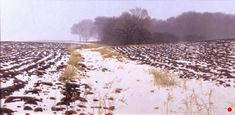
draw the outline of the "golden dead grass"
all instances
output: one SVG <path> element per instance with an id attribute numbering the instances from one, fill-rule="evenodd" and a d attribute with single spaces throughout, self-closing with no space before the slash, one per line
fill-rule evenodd
<path id="1" fill-rule="evenodd" d="M 76 67 L 72 66 L 73 65 L 68 65 L 64 70 L 61 75 L 59 79 L 61 81 L 71 81 L 76 79 L 77 71 Z"/>
<path id="2" fill-rule="evenodd" d="M 100 52 L 103 58 L 115 58 L 119 60 L 119 61 L 123 61 L 123 55 L 112 48 L 112 46 L 105 45 L 92 43 L 87 43 L 85 44 L 81 44 L 78 46 L 74 46 L 74 48 L 76 47 L 78 49 L 88 49 L 92 51 L 96 51 Z"/>
<path id="3" fill-rule="evenodd" d="M 123 61 L 123 55 L 112 48 L 113 47 L 107 46 L 101 46 L 103 47 L 94 48 L 90 50 L 95 51 L 101 52 L 99 53 L 101 54 L 103 58 L 115 58 L 120 61 Z"/>
<path id="4" fill-rule="evenodd" d="M 77 53 L 77 49 L 71 49 L 70 55 L 72 56 L 76 56 L 81 57 L 81 55 L 78 51 Z"/>
<path id="5" fill-rule="evenodd" d="M 68 49 L 70 56 L 67 62 L 67 66 L 62 73 L 59 79 L 62 81 L 76 80 L 75 79 L 75 75 L 76 77 L 79 73 L 81 78 L 82 74 L 82 70 L 83 71 L 88 67 L 82 63 L 84 60 L 84 59 L 80 53 L 79 53 L 78 49 L 88 49 L 93 51 L 97 51 L 100 52 L 104 59 L 105 58 L 115 58 L 119 60 L 120 61 L 122 61 L 123 57 L 122 54 L 119 53 L 112 48 L 113 47 L 107 46 L 96 44 L 81 44 L 79 45 L 74 45 L 68 48 Z"/>
<path id="6" fill-rule="evenodd" d="M 149 70 L 149 73 L 153 75 L 154 79 L 154 85 L 163 86 L 161 87 L 166 87 L 175 86 L 176 84 L 176 82 L 173 75 L 170 71 L 164 69 L 160 69 L 152 68 Z"/>
<path id="7" fill-rule="evenodd" d="M 85 60 L 84 59 L 80 53 L 79 53 L 77 49 L 72 49 L 70 53 L 70 56 L 68 61 L 67 64 L 75 66 L 76 68 L 80 70 L 85 70 L 83 69 L 87 67 L 83 64 L 81 63 Z"/>
<path id="8" fill-rule="evenodd" d="M 79 64 L 83 59 L 80 53 L 76 52 L 76 50 L 72 52 L 71 53 L 71 54 L 67 63 L 76 67 L 79 65 Z"/>
<path id="9" fill-rule="evenodd" d="M 75 46 L 72 46 L 68 48 L 68 52 L 70 53 L 76 51 L 76 50 Z"/>
<path id="10" fill-rule="evenodd" d="M 76 46 L 70 46 L 72 47 L 68 48 L 68 50 L 70 54 L 70 56 L 67 62 L 67 66 L 61 74 L 60 78 L 58 79 L 61 81 L 65 81 L 63 82 L 69 81 L 76 80 L 79 73 L 80 72 L 86 67 L 85 65 L 81 63 L 83 61 L 83 57 L 82 56 L 77 50 L 75 47 Z M 78 71 L 79 70 L 81 71 Z"/>
<path id="11" fill-rule="evenodd" d="M 77 45 L 73 45 L 69 48 L 76 49 L 84 49 L 97 48 L 103 46 L 104 46 L 104 45 L 92 43 L 84 43 L 82 44 Z"/>

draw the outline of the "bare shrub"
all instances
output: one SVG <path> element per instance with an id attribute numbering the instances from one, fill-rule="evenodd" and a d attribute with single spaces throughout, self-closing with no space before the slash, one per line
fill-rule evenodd
<path id="1" fill-rule="evenodd" d="M 192 94 L 187 95 L 185 99 L 183 99 L 183 104 L 184 104 L 186 108 L 184 109 L 186 109 L 185 114 L 189 114 L 191 115 L 196 113 L 200 115 L 203 114 L 207 115 L 211 115 L 212 113 L 212 105 L 213 107 L 212 98 L 212 93 L 213 93 L 212 89 L 209 90 L 208 95 L 208 100 L 203 99 L 203 97 L 201 97 L 198 93 L 197 95 L 194 89 L 192 90 Z"/>

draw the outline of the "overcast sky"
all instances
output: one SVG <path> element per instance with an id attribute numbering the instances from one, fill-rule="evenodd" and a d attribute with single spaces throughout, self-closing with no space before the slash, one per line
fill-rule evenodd
<path id="1" fill-rule="evenodd" d="M 21 41 L 44 40 L 72 40 L 76 39 L 76 36 L 71 34 L 70 31 L 72 24 L 76 23 L 83 19 L 93 19 L 98 16 L 118 16 L 124 11 L 134 8 L 138 7 L 147 9 L 149 14 L 153 18 L 162 19 L 166 19 L 172 16 L 176 16 L 182 13 L 187 11 L 208 12 L 220 12 L 232 14 L 235 14 L 235 0 L 153 0 L 149 1 L 145 0 L 131 0 L 133 1 L 125 0 L 61 0 L 1 0 L 1 40 L 3 41 L 7 40 L 14 41 Z"/>

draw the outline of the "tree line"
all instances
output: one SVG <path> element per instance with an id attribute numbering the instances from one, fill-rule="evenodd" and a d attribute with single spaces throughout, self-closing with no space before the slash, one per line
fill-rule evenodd
<path id="1" fill-rule="evenodd" d="M 94 21 L 89 19 L 83 20 L 76 24 L 71 27 L 71 32 L 79 36 L 80 41 L 86 41 L 93 37 L 97 38 L 100 42 L 110 44 L 137 44 L 146 43 L 167 42 L 190 41 L 196 41 L 214 39 L 235 38 L 235 15 L 219 13 L 207 13 L 187 12 L 175 17 L 172 17 L 166 20 L 158 20 L 150 17 L 146 9 L 139 8 L 135 8 L 128 11 L 124 12 L 119 16 L 110 17 L 106 17 L 100 16 L 95 18 Z"/>

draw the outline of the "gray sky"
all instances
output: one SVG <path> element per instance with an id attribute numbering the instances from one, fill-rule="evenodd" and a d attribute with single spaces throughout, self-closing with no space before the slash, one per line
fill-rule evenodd
<path id="1" fill-rule="evenodd" d="M 182 13 L 187 11 L 208 12 L 221 12 L 226 13 L 235 14 L 235 0 L 152 0 L 150 1 L 144 0 L 85 0 L 1 0 L 1 40 L 20 41 L 43 40 L 73 40 L 78 38 L 70 33 L 70 28 L 73 24 L 78 22 L 83 19 L 93 19 L 98 16 L 116 16 L 120 15 L 124 11 L 128 11 L 129 9 L 139 7 L 147 9 L 149 14 L 153 18 L 162 19 L 166 19 L 172 16 L 176 16 Z"/>

